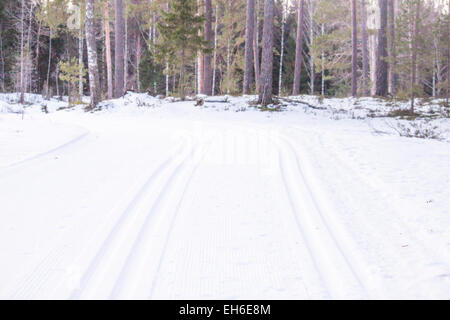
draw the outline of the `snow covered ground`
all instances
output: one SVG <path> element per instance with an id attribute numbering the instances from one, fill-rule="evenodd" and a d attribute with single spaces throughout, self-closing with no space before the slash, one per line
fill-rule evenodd
<path id="1" fill-rule="evenodd" d="M 17 95 L 0 95 L 0 299 L 51 299 L 131 298 L 146 299 L 214 299 L 409 298 L 450 298 L 450 168 L 449 119 L 431 117 L 441 110 L 435 102 L 418 108 L 430 114 L 430 120 L 417 119 L 419 126 L 438 127 L 440 141 L 400 137 L 398 123 L 412 123 L 398 118 L 377 117 L 393 106 L 374 99 L 326 99 L 321 102 L 315 97 L 290 97 L 318 106 L 314 109 L 291 101 L 278 112 L 260 112 L 246 103 L 254 97 L 228 98 L 211 98 L 202 106 L 194 106 L 195 102 L 174 102 L 137 94 L 105 103 L 101 111 L 86 113 L 79 107 L 57 111 L 65 102 L 27 95 L 32 104 L 23 111 L 16 103 Z"/>

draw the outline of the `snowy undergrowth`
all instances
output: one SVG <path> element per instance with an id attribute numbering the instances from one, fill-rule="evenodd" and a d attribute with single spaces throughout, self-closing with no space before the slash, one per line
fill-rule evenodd
<path id="1" fill-rule="evenodd" d="M 179 98 L 159 96 L 154 97 L 144 93 L 138 93 L 128 92 L 124 97 L 102 102 L 95 112 L 112 113 L 140 114 L 161 108 L 170 113 L 181 108 L 184 113 L 203 111 L 228 112 L 267 112 L 266 117 L 270 118 L 272 112 L 294 115 L 300 113 L 308 114 L 317 117 L 324 117 L 334 120 L 341 120 L 348 119 L 365 121 L 373 133 L 377 135 L 396 135 L 411 138 L 433 139 L 450 142 L 450 111 L 443 106 L 443 101 L 438 99 L 425 101 L 417 98 L 415 112 L 413 116 L 408 113 L 410 105 L 408 101 L 401 101 L 393 99 L 384 99 L 367 97 L 363 98 L 325 98 L 309 95 L 293 96 L 279 99 L 279 104 L 263 108 L 256 105 L 257 95 L 247 95 L 236 97 L 227 95 L 209 97 L 202 95 L 190 97 L 183 103 Z M 0 94 L 0 113 L 33 113 L 82 110 L 86 105 L 82 104 L 68 108 L 67 97 L 53 98 L 47 101 L 42 95 L 34 94 L 25 94 L 25 108 L 19 104 L 20 93 L 10 93 L 8 94 Z M 89 97 L 83 97 L 83 103 L 88 103 Z"/>

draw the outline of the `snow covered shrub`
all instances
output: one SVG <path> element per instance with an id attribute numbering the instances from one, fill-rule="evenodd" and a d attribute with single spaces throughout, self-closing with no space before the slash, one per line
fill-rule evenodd
<path id="1" fill-rule="evenodd" d="M 395 125 L 388 123 L 389 126 L 397 132 L 400 136 L 405 137 L 414 138 L 429 139 L 444 140 L 443 133 L 438 125 L 432 122 L 432 120 L 427 119 L 425 120 L 412 121 L 404 122 L 398 121 Z"/>

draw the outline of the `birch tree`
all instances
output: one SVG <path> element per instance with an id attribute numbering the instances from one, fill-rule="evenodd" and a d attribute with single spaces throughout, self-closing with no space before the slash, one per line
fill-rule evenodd
<path id="1" fill-rule="evenodd" d="M 90 89 L 91 102 L 90 107 L 94 109 L 100 100 L 100 95 L 99 74 L 98 69 L 97 50 L 95 33 L 94 10 L 94 0 L 86 0 L 86 14 L 85 23 L 86 37 L 88 57 L 88 69 Z"/>

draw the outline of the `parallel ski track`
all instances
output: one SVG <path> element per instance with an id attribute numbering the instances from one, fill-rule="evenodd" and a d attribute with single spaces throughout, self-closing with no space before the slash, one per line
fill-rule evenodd
<path id="1" fill-rule="evenodd" d="M 158 264 L 152 284 L 150 291 L 149 297 L 147 298 L 152 299 L 154 292 L 158 279 L 160 272 L 167 250 L 168 246 L 175 224 L 176 219 L 178 216 L 179 211 L 182 204 L 191 181 L 197 170 L 207 151 L 208 147 L 206 145 L 201 152 L 200 158 L 190 173 L 186 183 L 185 183 L 182 195 L 177 204 L 175 212 L 172 218 L 170 223 L 170 227 L 165 240 L 162 252 L 159 259 Z"/>
<path id="2" fill-rule="evenodd" d="M 182 155 L 185 148 L 181 147 L 174 153 L 170 156 L 155 169 L 133 197 L 126 208 L 122 213 L 104 241 L 103 242 L 100 248 L 84 273 L 81 279 L 80 286 L 72 292 L 70 299 L 78 299 L 82 296 L 93 275 L 97 270 L 98 266 L 106 252 L 113 249 L 111 245 L 117 237 L 127 220 L 131 219 L 133 215 L 133 211 L 138 204 L 147 194 L 148 190 L 152 185 L 157 177 L 163 174 L 164 171 Z M 160 191 L 163 192 L 164 188 Z"/>
<path id="3" fill-rule="evenodd" d="M 347 258 L 348 252 L 344 251 L 323 213 L 306 179 L 299 162 L 298 156 L 290 141 L 283 137 L 278 137 L 277 144 L 279 149 L 280 165 L 280 170 L 285 187 L 299 231 L 303 236 L 308 248 L 309 252 L 319 274 L 332 298 L 346 298 L 356 296 L 368 297 L 367 291 L 364 285 L 354 267 Z M 311 202 L 312 206 L 302 211 L 298 208 L 302 205 L 298 201 Z M 342 277 L 344 273 L 351 278 L 353 283 L 349 285 Z M 290 172 L 292 177 L 285 171 L 290 167 L 285 165 L 289 160 L 294 172 Z M 307 194 L 303 194 L 298 190 L 307 190 Z M 342 268 L 337 271 L 338 267 Z"/>

